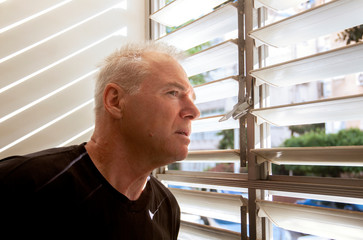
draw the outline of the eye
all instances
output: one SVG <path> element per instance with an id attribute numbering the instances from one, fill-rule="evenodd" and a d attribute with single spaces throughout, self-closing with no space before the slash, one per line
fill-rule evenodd
<path id="1" fill-rule="evenodd" d="M 178 91 L 172 90 L 174 91 L 169 91 L 168 94 L 174 96 L 174 97 L 178 96 Z"/>

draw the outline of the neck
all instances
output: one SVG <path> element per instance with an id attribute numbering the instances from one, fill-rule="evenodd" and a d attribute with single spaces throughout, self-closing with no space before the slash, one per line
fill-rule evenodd
<path id="1" fill-rule="evenodd" d="M 97 141 L 93 137 L 85 146 L 88 153 L 91 159 L 97 168 L 110 184 L 117 190 L 124 195 L 130 200 L 137 200 L 140 196 L 146 184 L 148 177 L 153 169 L 149 169 L 144 165 L 145 159 L 138 159 L 137 155 L 129 153 L 126 149 L 115 145 L 115 141 Z"/>

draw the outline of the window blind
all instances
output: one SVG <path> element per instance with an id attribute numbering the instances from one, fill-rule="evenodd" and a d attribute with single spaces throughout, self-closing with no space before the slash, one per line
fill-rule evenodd
<path id="1" fill-rule="evenodd" d="M 98 64 L 109 54 L 125 42 L 130 40 L 137 41 L 145 39 L 145 15 L 140 13 L 146 12 L 144 3 L 119 0 L 96 1 L 80 0 L 75 1 L 67 0 L 36 0 L 32 1 L 10 0 L 0 2 L 0 71 L 0 99 L 2 103 L 0 107 L 0 158 L 15 154 L 24 154 L 46 148 L 75 144 L 88 140 L 93 129 L 93 86 Z"/>
<path id="2" fill-rule="evenodd" d="M 152 11 L 150 16 L 153 24 L 161 24 L 174 27 L 182 25 L 166 35 L 159 34 L 155 39 L 172 45 L 182 50 L 187 50 L 207 42 L 212 42 L 216 39 L 223 39 L 209 47 L 188 55 L 181 63 L 189 77 L 224 67 L 237 66 L 239 62 L 238 40 L 236 34 L 230 34 L 238 31 L 238 7 L 236 2 L 214 1 L 197 1 L 175 0 L 161 8 L 157 8 Z M 247 185 L 240 184 L 247 181 L 247 175 L 243 173 L 236 173 L 172 170 L 166 169 L 156 176 L 170 186 L 180 205 L 182 214 L 192 214 L 211 219 L 218 219 L 240 223 L 244 226 L 243 235 L 238 231 L 232 231 L 188 221 L 183 218 L 179 239 L 241 239 L 242 235 L 247 236 L 246 230 L 247 220 L 246 200 L 241 194 L 229 194 L 223 193 L 219 190 L 247 191 Z M 239 88 L 238 76 L 226 76 L 209 82 L 195 85 L 194 89 L 196 93 L 196 104 L 211 103 L 217 100 L 238 96 Z M 185 163 L 240 163 L 240 152 L 237 148 L 225 150 L 190 150 Z M 226 111 L 221 114 L 210 116 L 203 116 L 192 122 L 192 133 L 201 133 L 239 128 L 239 122 L 232 119 L 220 122 Z M 199 14 L 191 16 L 187 14 L 197 9 Z M 201 191 L 202 188 L 215 190 L 215 192 Z M 189 16 L 184 18 L 184 14 Z"/>
<path id="3" fill-rule="evenodd" d="M 351 203 L 362 204 L 363 200 L 362 190 L 363 182 L 358 178 L 350 179 L 326 177 L 296 176 L 287 176 L 271 175 L 271 166 L 276 165 L 329 166 L 362 166 L 362 146 L 297 147 L 290 148 L 282 147 L 264 147 L 258 144 L 250 144 L 248 162 L 256 161 L 255 169 L 264 172 L 249 182 L 249 187 L 263 191 L 265 195 L 255 197 L 257 213 L 255 233 L 253 239 L 267 239 L 271 237 L 267 231 L 263 233 L 258 231 L 258 218 L 267 225 L 271 223 L 288 230 L 333 239 L 358 239 L 363 232 L 363 212 L 354 212 L 342 209 L 325 208 L 321 206 L 309 206 L 293 203 L 281 202 L 274 200 L 277 196 L 335 202 L 344 205 Z M 259 134 L 265 126 L 291 126 L 303 124 L 311 124 L 331 122 L 336 121 L 363 120 L 361 113 L 362 103 L 361 94 L 349 94 L 356 93 L 357 89 L 352 89 L 344 94 L 336 97 L 327 97 L 311 101 L 282 104 L 268 107 L 267 97 L 279 97 L 266 94 L 263 89 L 279 88 L 283 91 L 288 91 L 287 86 L 295 86 L 363 71 L 362 66 L 359 62 L 361 42 L 347 46 L 339 47 L 302 57 L 269 65 L 262 61 L 249 70 L 254 90 L 261 98 L 254 101 L 254 109 L 250 110 L 249 117 L 254 120 L 247 127 L 254 127 L 255 139 L 263 140 L 272 136 Z M 335 35 L 339 32 L 363 23 L 363 19 L 359 13 L 363 6 L 361 1 L 336 0 L 327 2 L 319 1 L 311 8 L 264 26 L 262 22 L 253 26 L 248 32 L 248 36 L 254 39 L 253 51 L 260 57 L 263 50 L 274 48 L 282 49 L 306 41 L 328 35 Z M 261 16 L 261 11 L 268 9 L 281 9 L 276 5 L 280 2 L 282 7 L 287 1 L 260 1 L 259 5 L 255 5 L 253 9 L 249 9 L 256 17 Z"/>
<path id="4" fill-rule="evenodd" d="M 238 30 L 238 38 L 232 38 L 187 57 L 183 64 L 189 76 L 232 64 L 239 64 L 238 76 L 233 77 L 238 84 L 238 101 L 231 112 L 194 121 L 192 130 L 200 132 L 236 128 L 240 128 L 240 148 L 233 150 L 190 151 L 185 162 L 234 162 L 240 160 L 242 166 L 245 161 L 248 165 L 248 173 L 227 173 L 195 172 L 166 169 L 158 174 L 158 178 L 169 184 L 190 187 L 222 189 L 227 188 L 249 193 L 243 196 L 240 204 L 241 230 L 237 238 L 247 239 L 247 227 L 249 239 L 273 239 L 272 224 L 286 230 L 335 239 L 357 239 L 363 234 L 363 213 L 340 209 L 333 209 L 274 201 L 275 197 L 284 197 L 336 202 L 343 204 L 363 204 L 363 180 L 325 177 L 272 175 L 272 168 L 277 165 L 330 166 L 346 166 L 359 167 L 363 165 L 362 146 L 298 147 L 271 147 L 272 127 L 277 126 L 281 127 L 337 121 L 362 120 L 363 95 L 355 90 L 342 95 L 284 104 L 269 105 L 274 96 L 269 93 L 277 88 L 282 92 L 299 85 L 317 82 L 325 79 L 363 72 L 361 61 L 361 43 L 329 49 L 319 49 L 319 52 L 270 64 L 266 60 L 270 52 L 284 53 L 284 48 L 339 32 L 363 23 L 361 12 L 362 1 L 354 0 L 315 1 L 314 7 L 291 14 L 288 10 L 289 16 L 265 25 L 267 12 L 272 12 L 276 15 L 280 11 L 299 7 L 307 1 L 267 0 L 239 0 L 216 7 L 221 2 L 211 4 L 216 8 L 199 18 L 189 17 L 179 22 L 174 22 L 180 15 L 197 6 L 185 0 L 175 0 L 165 6 L 150 13 L 154 24 L 159 23 L 170 26 L 178 26 L 193 18 L 191 22 L 166 35 L 159 35 L 155 37 L 159 41 L 164 41 L 185 50 L 233 30 Z M 236 205 L 229 202 L 229 196 L 221 197 L 217 193 L 212 196 L 202 191 L 173 189 L 184 212 L 196 212 L 213 217 L 213 213 L 204 209 L 210 197 L 215 209 L 226 214 L 231 213 L 225 205 Z M 193 236 L 202 239 L 223 239 L 231 233 L 221 229 L 210 229 L 204 225 L 183 221 L 181 229 L 181 240 Z M 195 87 L 198 102 L 212 101 L 222 96 L 236 96 L 231 89 L 223 88 L 228 82 L 224 79 Z M 212 5 L 203 4 L 198 7 L 202 13 Z M 206 87 L 216 89 L 212 95 Z M 223 115 L 227 121 L 219 121 Z"/>

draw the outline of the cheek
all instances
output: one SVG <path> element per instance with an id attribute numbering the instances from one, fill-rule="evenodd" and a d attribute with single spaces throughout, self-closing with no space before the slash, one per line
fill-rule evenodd
<path id="1" fill-rule="evenodd" d="M 154 129 L 163 132 L 169 131 L 172 130 L 177 130 L 175 129 L 174 129 L 176 124 L 175 123 L 178 117 L 177 108 L 163 105 L 154 104 L 154 105 L 147 109 L 147 114 L 145 114 L 145 124 L 149 125 L 151 129 Z"/>
<path id="2" fill-rule="evenodd" d="M 172 131 L 175 131 L 177 127 L 178 127 L 176 123 L 178 116 L 178 106 L 173 105 L 171 100 L 154 97 L 145 97 L 135 98 L 128 102 L 126 106 L 125 118 L 127 114 L 127 120 L 128 122 L 132 121 L 131 125 L 135 128 L 135 131 L 144 131 L 145 136 L 152 138 L 156 140 L 159 138 L 165 138 L 166 135 L 170 135 Z"/>

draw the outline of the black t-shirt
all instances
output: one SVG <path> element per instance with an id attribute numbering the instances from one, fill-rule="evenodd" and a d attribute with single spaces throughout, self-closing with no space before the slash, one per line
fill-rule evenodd
<path id="1" fill-rule="evenodd" d="M 180 223 L 180 211 L 177 201 L 167 188 L 151 175 L 144 190 L 138 200 L 131 201 L 111 186 L 94 165 L 83 145 L 55 149 L 51 149 L 24 156 L 15 156 L 0 160 L 0 239 L 96 239 L 100 240 L 109 239 L 141 240 L 148 239 L 160 240 L 165 239 L 177 239 Z"/>

